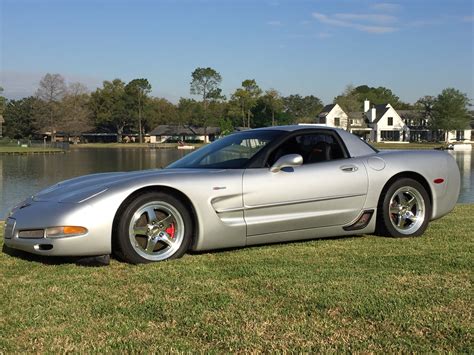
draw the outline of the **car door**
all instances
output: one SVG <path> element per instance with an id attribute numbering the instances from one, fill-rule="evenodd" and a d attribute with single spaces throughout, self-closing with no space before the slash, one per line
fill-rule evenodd
<path id="1" fill-rule="evenodd" d="M 336 132 L 326 131 L 292 137 L 293 141 L 290 145 L 286 142 L 272 153 L 274 160 L 287 153 L 303 155 L 303 165 L 274 172 L 267 167 L 246 169 L 243 176 L 243 190 L 244 216 L 247 227 L 247 236 L 255 236 L 266 234 L 349 224 L 360 214 L 366 198 L 368 182 L 365 166 L 360 158 L 350 158 Z M 319 156 L 318 145 L 324 146 L 325 143 L 329 148 Z M 331 154 L 326 154 L 328 150 L 332 150 Z"/>

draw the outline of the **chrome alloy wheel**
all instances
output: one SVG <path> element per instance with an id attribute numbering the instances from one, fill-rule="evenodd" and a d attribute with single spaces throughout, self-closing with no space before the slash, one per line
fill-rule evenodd
<path id="1" fill-rule="evenodd" d="M 409 186 L 405 186 L 396 190 L 390 200 L 389 211 L 391 224 L 399 233 L 409 235 L 416 232 L 422 225 L 426 217 L 425 202 L 422 196 L 418 190 Z"/>
<path id="2" fill-rule="evenodd" d="M 134 250 L 142 257 L 151 261 L 157 261 L 164 260 L 172 256 L 180 247 L 184 238 L 184 222 L 182 217 L 178 210 L 170 204 L 163 201 L 154 201 L 146 204 L 139 208 L 133 215 L 129 225 L 129 233 L 130 243 Z"/>

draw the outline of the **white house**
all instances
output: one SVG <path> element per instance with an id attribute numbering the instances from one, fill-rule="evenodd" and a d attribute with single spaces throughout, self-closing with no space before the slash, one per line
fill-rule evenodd
<path id="1" fill-rule="evenodd" d="M 352 132 L 366 139 L 377 142 L 384 141 L 403 141 L 408 140 L 408 128 L 396 111 L 390 104 L 374 105 L 370 108 L 370 102 L 365 99 L 364 106 L 364 112 L 345 113 L 343 109 L 337 104 L 326 105 L 318 115 L 315 123 L 324 124 L 331 127 L 337 127 L 350 130 Z"/>
<path id="2" fill-rule="evenodd" d="M 364 100 L 364 114 L 367 119 L 367 123 L 370 128 L 372 128 L 371 136 L 371 140 L 376 142 L 387 141 L 408 141 L 409 137 L 409 129 L 397 112 L 389 103 L 385 104 L 375 105 L 370 106 L 370 100 Z"/>
<path id="3" fill-rule="evenodd" d="M 449 131 L 448 134 L 448 142 L 452 143 L 453 142 L 463 142 L 468 143 L 472 141 L 472 130 L 470 129 L 466 129 L 464 130 Z"/>
<path id="4" fill-rule="evenodd" d="M 338 104 L 329 104 L 331 105 L 326 105 L 318 115 L 316 120 L 318 124 L 324 124 L 328 126 L 333 127 L 346 128 L 347 126 L 348 115 L 344 111 Z"/>

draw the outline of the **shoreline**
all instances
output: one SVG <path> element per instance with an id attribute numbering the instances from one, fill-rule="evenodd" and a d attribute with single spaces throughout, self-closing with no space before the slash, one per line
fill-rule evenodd
<path id="1" fill-rule="evenodd" d="M 68 152 L 65 150 L 54 148 L 37 148 L 15 147 L 0 147 L 0 156 L 3 155 L 31 155 L 36 154 L 34 155 L 41 154 L 60 154 Z"/>

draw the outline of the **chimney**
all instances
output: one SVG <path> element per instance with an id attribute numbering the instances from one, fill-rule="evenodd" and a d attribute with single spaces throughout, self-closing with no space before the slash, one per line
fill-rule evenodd
<path id="1" fill-rule="evenodd" d="M 364 105 L 364 113 L 368 112 L 370 108 L 370 101 L 366 99 L 365 98 Z"/>
<path id="2" fill-rule="evenodd" d="M 370 121 L 373 122 L 376 118 L 376 109 L 374 105 L 373 105 L 371 109 Z"/>

